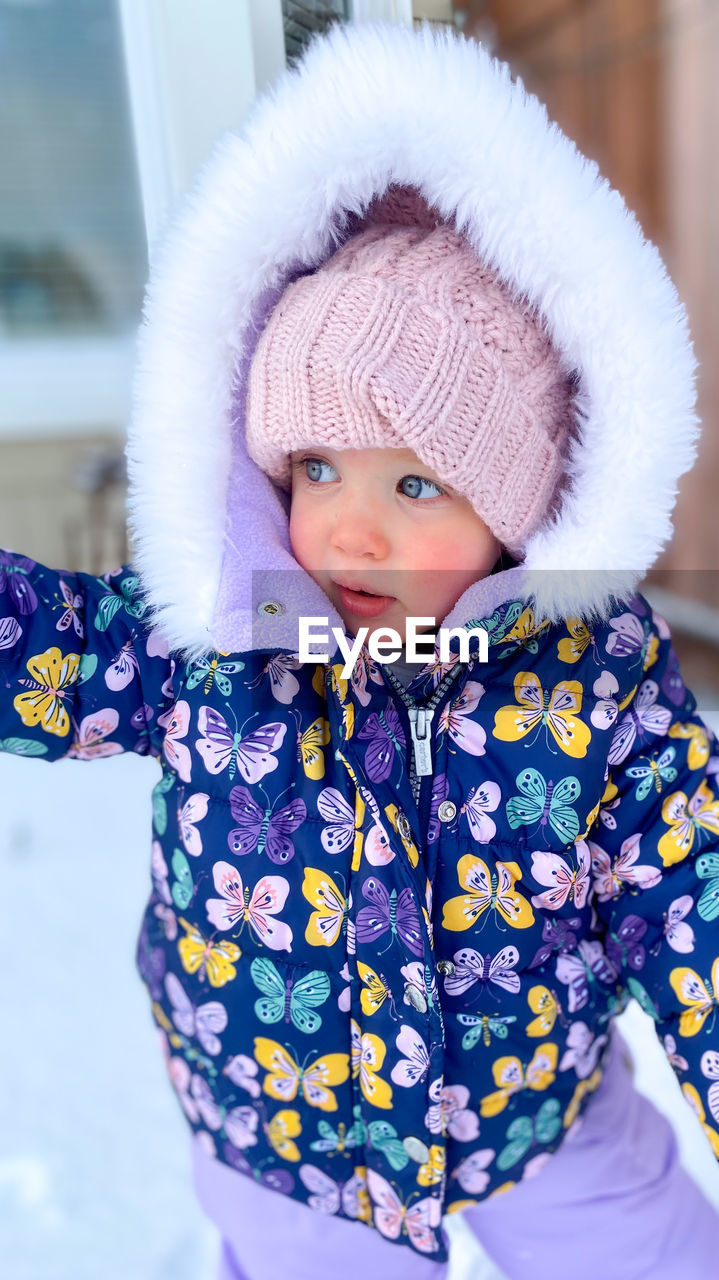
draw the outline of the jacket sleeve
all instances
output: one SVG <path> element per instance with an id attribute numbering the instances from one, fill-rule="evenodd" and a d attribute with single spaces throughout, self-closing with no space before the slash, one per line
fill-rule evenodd
<path id="1" fill-rule="evenodd" d="M 129 749 L 140 754 L 160 754 L 164 732 L 162 719 L 173 703 L 172 679 L 174 666 L 162 637 L 147 625 L 148 606 L 140 595 L 138 579 L 127 566 L 98 579 L 83 573 L 54 572 L 22 556 L 0 551 L 0 749 L 21 755 L 54 760 L 66 755 L 90 761 Z"/>
<path id="2" fill-rule="evenodd" d="M 696 701 L 683 682 L 667 625 L 640 595 L 634 603 L 646 616 L 628 615 L 613 620 L 614 630 L 607 640 L 607 650 L 622 653 L 627 662 L 624 701 L 620 700 L 609 752 L 607 785 L 598 816 L 589 836 L 597 911 L 604 925 L 606 953 L 624 986 L 652 1017 L 687 1098 L 702 1123 L 715 1153 L 719 1158 L 719 759 L 715 736 L 696 713 Z"/>

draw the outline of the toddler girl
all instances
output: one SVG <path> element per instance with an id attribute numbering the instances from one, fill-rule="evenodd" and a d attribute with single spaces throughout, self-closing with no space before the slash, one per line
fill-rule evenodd
<path id="1" fill-rule="evenodd" d="M 689 1099 L 719 1155 L 716 916 L 718 813 L 715 745 L 681 679 L 665 623 L 634 590 L 667 536 L 676 478 L 693 456 L 693 364 L 683 313 L 656 253 L 610 190 L 510 77 L 477 46 L 450 35 L 372 27 L 333 31 L 259 104 L 242 138 L 226 138 L 163 253 L 150 293 L 129 454 L 138 568 L 106 575 L 56 574 L 8 553 L 0 573 L 3 745 L 22 754 L 90 759 L 127 748 L 159 757 L 164 772 L 153 793 L 152 889 L 137 950 L 172 1083 L 192 1130 L 198 1195 L 221 1231 L 224 1280 L 447 1276 L 443 1213 L 460 1212 L 510 1278 L 709 1275 L 719 1240 L 719 1219 L 679 1168 L 669 1128 L 636 1093 L 611 1021 L 633 994 L 655 1020 Z M 348 643 L 366 631 L 349 678 L 335 634 L 325 659 L 297 659 L 300 619 L 319 619 Z M 390 627 L 404 640 L 411 617 L 429 640 L 430 660 L 382 664 L 368 651 Z M 431 646 L 437 628 L 455 629 L 448 656 Z"/>

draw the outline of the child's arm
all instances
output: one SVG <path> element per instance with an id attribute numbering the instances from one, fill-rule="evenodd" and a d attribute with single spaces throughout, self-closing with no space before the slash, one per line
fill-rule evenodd
<path id="1" fill-rule="evenodd" d="M 130 749 L 140 754 L 159 754 L 164 732 L 160 719 L 173 703 L 172 678 L 174 665 L 161 638 L 147 626 L 147 606 L 141 597 L 133 570 L 126 567 L 98 579 L 88 575 L 52 571 L 26 558 L 0 550 L 0 750 L 52 760 L 67 755 L 90 760 Z"/>
<path id="2" fill-rule="evenodd" d="M 606 949 L 625 984 L 652 1017 L 687 1098 L 703 1124 L 715 1153 L 719 1157 L 719 984 L 719 748 L 713 733 L 696 713 L 696 700 L 683 683 L 666 623 L 644 602 L 651 625 L 645 670 L 639 662 L 633 681 L 638 686 L 630 704 L 619 714 L 610 751 L 609 780 L 599 817 L 589 836 L 598 910 L 607 928 Z"/>

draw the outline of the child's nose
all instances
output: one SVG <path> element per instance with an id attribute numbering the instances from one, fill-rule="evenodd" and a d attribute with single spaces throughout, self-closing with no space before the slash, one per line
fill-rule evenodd
<path id="1" fill-rule="evenodd" d="M 349 557 L 371 556 L 376 559 L 384 559 L 389 551 L 389 540 L 385 524 L 379 512 L 364 501 L 346 501 L 337 515 L 330 540 L 332 546 Z"/>

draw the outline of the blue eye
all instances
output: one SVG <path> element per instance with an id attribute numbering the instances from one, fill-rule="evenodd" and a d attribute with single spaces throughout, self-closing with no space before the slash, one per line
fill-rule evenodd
<path id="1" fill-rule="evenodd" d="M 419 498 L 432 498 L 445 493 L 436 483 L 428 480 L 426 478 L 414 475 L 410 475 L 402 478 L 400 485 L 404 494 L 409 497 L 414 499 Z"/>
<path id="2" fill-rule="evenodd" d="M 336 478 L 337 474 L 331 464 L 323 460 L 316 458 L 306 458 L 303 461 L 307 478 L 314 482 L 321 482 L 328 479 Z M 322 468 L 327 468 L 332 474 L 331 476 L 323 475 Z"/>

